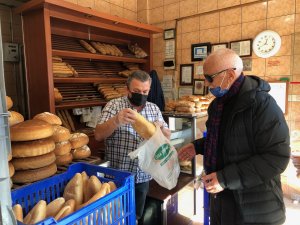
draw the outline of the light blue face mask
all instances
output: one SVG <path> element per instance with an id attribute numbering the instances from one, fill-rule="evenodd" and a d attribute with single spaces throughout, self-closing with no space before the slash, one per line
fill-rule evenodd
<path id="1" fill-rule="evenodd" d="M 223 96 L 229 91 L 228 87 L 224 89 L 221 89 L 221 87 L 223 83 L 225 76 L 224 76 L 222 81 L 220 85 L 220 86 L 213 88 L 209 88 L 209 90 L 215 97 L 219 98 Z M 227 76 L 227 73 L 226 74 Z"/>

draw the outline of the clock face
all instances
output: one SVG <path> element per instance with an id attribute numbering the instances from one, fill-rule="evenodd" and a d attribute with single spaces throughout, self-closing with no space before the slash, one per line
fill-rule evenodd
<path id="1" fill-rule="evenodd" d="M 267 58 L 276 54 L 280 48 L 281 44 L 281 39 L 277 32 L 267 30 L 269 31 L 264 31 L 257 35 L 253 42 L 253 50 L 257 56 L 264 58 Z"/>

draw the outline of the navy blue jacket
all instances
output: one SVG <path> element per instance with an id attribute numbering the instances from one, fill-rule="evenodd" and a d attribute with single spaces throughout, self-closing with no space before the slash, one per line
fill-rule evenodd
<path id="1" fill-rule="evenodd" d="M 154 103 L 159 107 L 161 111 L 164 111 L 165 103 L 164 96 L 160 81 L 158 77 L 157 72 L 154 70 L 153 70 L 149 73 L 152 80 L 150 91 L 148 95 L 147 101 Z"/>

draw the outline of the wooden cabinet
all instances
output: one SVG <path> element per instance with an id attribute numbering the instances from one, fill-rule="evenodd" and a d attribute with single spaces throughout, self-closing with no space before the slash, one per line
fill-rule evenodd
<path id="1" fill-rule="evenodd" d="M 55 105 L 54 96 L 54 87 L 65 87 L 73 88 L 74 92 L 80 96 L 80 91 L 86 89 L 93 91 L 94 83 L 125 83 L 126 79 L 117 75 L 118 69 L 122 69 L 123 62 L 137 63 L 141 69 L 149 72 L 152 68 L 152 34 L 162 32 L 162 29 L 147 24 L 143 24 L 103 13 L 67 2 L 59 0 L 33 0 L 24 4 L 15 10 L 15 13 L 21 13 L 23 25 L 26 65 L 26 74 L 28 93 L 28 106 L 29 116 L 32 117 L 36 114 L 41 112 L 48 111 L 54 113 L 58 110 L 69 110 L 75 108 L 97 106 L 104 106 L 106 102 L 101 95 L 93 93 L 92 98 L 78 99 L 72 99 Z M 79 44 L 79 39 L 88 40 L 117 45 L 123 53 L 123 57 L 90 53 Z M 73 66 L 78 72 L 78 77 L 66 78 L 57 78 L 53 76 L 52 65 L 52 56 L 58 56 Z M 130 43 L 136 43 L 149 55 L 145 58 L 137 58 L 128 50 L 127 45 Z M 85 132 L 90 132 L 75 118 L 73 118 L 76 129 L 84 129 Z M 109 73 L 99 72 L 99 68 L 105 68 L 109 68 Z"/>

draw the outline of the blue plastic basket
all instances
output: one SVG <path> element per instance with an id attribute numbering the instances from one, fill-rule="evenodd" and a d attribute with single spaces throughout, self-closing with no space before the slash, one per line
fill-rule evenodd
<path id="1" fill-rule="evenodd" d="M 95 175 L 103 182 L 114 181 L 118 188 L 114 191 L 64 218 L 58 221 L 53 218 L 48 218 L 36 224 L 42 225 L 57 224 L 62 225 L 66 224 L 79 225 L 130 225 L 135 224 L 135 209 L 134 186 L 134 178 L 132 174 L 128 172 L 118 171 L 113 169 L 82 163 L 77 163 L 70 166 L 66 172 L 12 191 L 12 199 L 13 205 L 18 204 L 22 206 L 24 215 L 26 215 L 34 206 L 39 200 L 44 200 L 48 203 L 57 198 L 63 196 L 64 189 L 68 182 L 76 173 L 80 173 L 84 171 L 90 176 Z M 23 224 L 19 220 L 17 224 Z"/>

